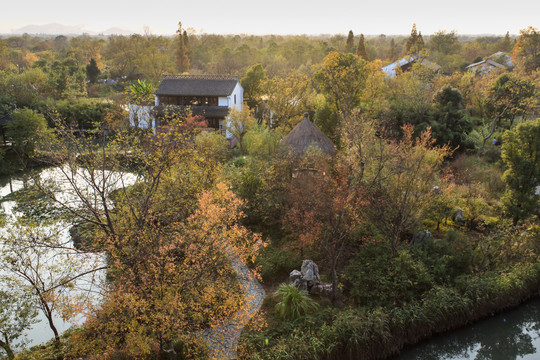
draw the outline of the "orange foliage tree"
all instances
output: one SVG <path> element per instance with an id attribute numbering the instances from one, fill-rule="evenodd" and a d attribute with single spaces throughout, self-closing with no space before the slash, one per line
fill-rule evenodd
<path id="1" fill-rule="evenodd" d="M 284 226 L 296 240 L 295 245 L 302 253 L 304 248 L 309 247 L 328 260 L 331 268 L 332 286 L 332 300 L 335 301 L 338 283 L 338 262 L 343 255 L 353 232 L 364 220 L 364 209 L 367 204 L 362 198 L 363 188 L 354 184 L 351 180 L 350 168 L 340 159 L 334 161 L 324 155 L 312 152 L 301 163 L 290 185 L 288 200 L 288 209 L 283 222 Z"/>

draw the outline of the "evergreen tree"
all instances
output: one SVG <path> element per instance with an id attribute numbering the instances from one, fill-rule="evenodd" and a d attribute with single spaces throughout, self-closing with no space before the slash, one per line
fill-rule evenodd
<path id="1" fill-rule="evenodd" d="M 362 35 L 361 33 L 357 49 L 356 50 L 356 55 L 365 60 L 368 60 L 368 56 L 365 47 L 365 41 L 363 33 Z"/>
<path id="2" fill-rule="evenodd" d="M 390 48 L 388 54 L 388 59 L 392 61 L 395 59 L 397 51 L 396 50 L 396 46 L 394 38 L 392 38 L 390 44 Z"/>
<path id="3" fill-rule="evenodd" d="M 91 58 L 89 63 L 86 67 L 86 70 L 87 78 L 90 82 L 91 83 L 95 83 L 100 73 L 100 71 L 94 58 Z"/>
<path id="4" fill-rule="evenodd" d="M 500 46 L 500 50 L 504 52 L 509 53 L 512 51 L 513 47 L 514 44 L 509 35 L 509 34 L 508 30 L 504 38 L 501 42 Z"/>
<path id="5" fill-rule="evenodd" d="M 404 54 L 405 55 L 410 54 L 413 50 L 414 52 L 414 47 L 416 44 L 418 40 L 418 34 L 416 26 L 414 23 L 411 32 L 411 34 L 408 39 L 405 45 Z"/>
<path id="6" fill-rule="evenodd" d="M 418 36 L 416 43 L 416 44 L 417 52 L 425 47 L 424 41 L 420 30 Z"/>
<path id="7" fill-rule="evenodd" d="M 354 45 L 354 35 L 352 30 L 350 30 L 348 34 L 348 35 L 346 43 L 346 52 L 352 52 Z"/>
<path id="8" fill-rule="evenodd" d="M 182 26 L 181 22 L 178 23 L 177 38 L 176 64 L 179 72 L 182 73 L 188 71 L 190 66 L 190 62 L 188 54 L 189 51 L 187 41 L 188 43 L 188 37 L 186 32 L 182 30 Z"/>

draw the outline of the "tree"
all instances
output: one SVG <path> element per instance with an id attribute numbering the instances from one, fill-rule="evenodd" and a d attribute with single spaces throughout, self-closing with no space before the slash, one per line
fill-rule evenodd
<path id="1" fill-rule="evenodd" d="M 0 346 L 6 353 L 6 355 L 10 360 L 15 358 L 14 350 L 17 346 L 13 342 L 20 338 L 24 331 L 29 329 L 32 324 L 35 323 L 35 318 L 37 313 L 26 295 L 12 291 L 8 291 L 4 290 L 0 290 Z"/>
<path id="2" fill-rule="evenodd" d="M 506 53 L 508 53 L 512 52 L 514 46 L 514 42 L 510 37 L 508 30 L 505 36 L 501 41 L 500 46 L 500 51 L 502 51 Z"/>
<path id="3" fill-rule="evenodd" d="M 466 143 L 467 136 L 473 129 L 473 124 L 463 107 L 462 102 L 462 96 L 459 90 L 446 85 L 437 92 L 434 97 L 434 120 L 429 123 L 432 128 L 432 132 L 439 144 L 447 144 L 454 148 L 460 147 L 464 150 L 471 145 Z M 427 126 L 423 123 L 416 127 L 422 130 Z"/>
<path id="4" fill-rule="evenodd" d="M 267 81 L 266 72 L 262 64 L 259 63 L 252 66 L 247 70 L 246 76 L 241 79 L 241 84 L 244 89 L 244 93 L 246 100 L 247 104 L 251 109 L 255 109 L 259 105 L 261 101 L 260 97 L 263 95 L 263 84 L 266 79 Z"/>
<path id="5" fill-rule="evenodd" d="M 284 218 L 284 226 L 292 235 L 296 241 L 294 245 L 302 253 L 304 248 L 316 249 L 317 253 L 329 261 L 332 281 L 332 301 L 336 300 L 338 288 L 338 272 L 339 262 L 346 253 L 347 244 L 351 239 L 351 235 L 364 219 L 366 203 L 363 197 L 363 186 L 356 182 L 349 166 L 344 162 L 338 160 L 334 163 L 326 156 L 313 151 L 301 160 L 296 174 L 291 181 L 288 197 L 288 210 Z"/>
<path id="6" fill-rule="evenodd" d="M 272 128 L 281 128 L 285 132 L 289 131 L 301 120 L 304 113 L 312 108 L 312 101 L 315 95 L 311 80 L 308 76 L 299 72 L 292 72 L 285 77 L 275 77 L 266 81 L 263 86 L 265 94 L 267 97 L 266 103 L 269 111 L 264 118 L 265 122 Z"/>
<path id="7" fill-rule="evenodd" d="M 540 184 L 540 119 L 533 121 L 526 121 L 520 124 L 513 130 L 506 131 L 503 136 L 503 142 L 501 150 L 501 156 L 507 168 L 503 176 L 507 189 L 502 199 L 507 212 L 512 216 L 514 225 L 537 209 L 540 202 L 540 197 L 537 193 L 537 189 Z"/>
<path id="8" fill-rule="evenodd" d="M 390 46 L 387 57 L 390 61 L 394 61 L 396 56 L 397 52 L 396 46 L 394 38 L 392 38 L 390 44 Z"/>
<path id="9" fill-rule="evenodd" d="M 245 154 L 246 148 L 245 150 L 244 137 L 246 134 L 256 123 L 255 119 L 254 119 L 252 110 L 245 106 L 241 111 L 236 109 L 232 109 L 229 115 L 229 118 L 227 122 L 226 130 L 232 137 L 236 139 L 241 153 Z"/>
<path id="10" fill-rule="evenodd" d="M 54 316 L 59 315 L 66 321 L 72 318 L 79 313 L 87 311 L 91 306 L 92 300 L 89 296 L 93 289 L 95 279 L 92 275 L 98 271 L 106 268 L 98 257 L 91 253 L 85 253 L 67 245 L 59 235 L 61 232 L 57 226 L 23 226 L 19 225 L 8 230 L 7 234 L 2 237 L 2 246 L 1 255 L 2 267 L 5 271 L 2 275 L 3 284 L 9 284 L 27 297 L 39 308 L 47 320 L 48 324 L 54 335 L 56 347 L 60 345 L 60 335 Z M 87 274 L 91 277 L 83 283 L 90 285 L 80 287 L 80 282 Z M 80 294 L 76 295 L 74 289 L 80 289 Z"/>
<path id="11" fill-rule="evenodd" d="M 529 26 L 528 28 L 520 30 L 520 35 L 513 49 L 513 59 L 522 63 L 525 70 L 530 72 L 540 68 L 540 32 L 536 28 Z"/>
<path id="12" fill-rule="evenodd" d="M 421 49 L 423 46 L 423 38 L 421 41 L 421 37 L 419 37 L 417 30 L 416 24 L 413 24 L 412 30 L 410 35 L 406 42 L 403 55 L 408 55 L 414 53 L 418 53 Z"/>
<path id="13" fill-rule="evenodd" d="M 508 120 L 510 123 L 506 126 L 511 127 L 516 117 L 524 117 L 527 111 L 533 106 L 536 101 L 536 89 L 534 83 L 528 79 L 515 73 L 503 73 L 492 81 L 487 90 L 487 113 L 491 120 L 490 129 L 489 133 L 484 136 L 482 148 L 484 147 L 486 142 L 491 138 L 497 127 L 502 125 L 502 120 Z"/>
<path id="14" fill-rule="evenodd" d="M 47 124 L 45 117 L 34 110 L 26 109 L 18 109 L 12 113 L 13 120 L 6 127 L 6 135 L 11 140 L 14 149 L 17 153 L 22 161 L 24 161 L 33 156 L 37 148 L 38 148 L 46 142 L 51 140 L 53 135 Z"/>
<path id="15" fill-rule="evenodd" d="M 190 67 L 190 62 L 188 54 L 189 50 L 187 42 L 188 40 L 187 32 L 182 30 L 182 24 L 180 21 L 178 24 L 177 37 L 176 41 L 177 43 L 176 58 L 176 62 L 177 70 L 181 73 L 188 71 Z"/>
<path id="16" fill-rule="evenodd" d="M 367 61 L 368 60 L 368 56 L 365 48 L 364 37 L 363 33 L 362 35 L 361 33 L 360 36 L 358 44 L 356 51 L 356 55 L 362 59 L 366 60 Z"/>
<path id="17" fill-rule="evenodd" d="M 314 74 L 314 79 L 318 84 L 322 91 L 335 106 L 341 117 L 345 119 L 350 116 L 354 108 L 358 107 L 364 90 L 369 73 L 367 69 L 367 62 L 352 54 L 343 54 L 332 51 L 325 57 L 322 68 Z"/>
<path id="18" fill-rule="evenodd" d="M 369 166 L 365 181 L 368 185 L 368 197 L 373 205 L 367 209 L 371 219 L 390 242 L 392 255 L 396 257 L 398 246 L 405 232 L 414 230 L 419 223 L 421 215 L 430 202 L 430 196 L 438 170 L 442 163 L 444 158 L 452 153 L 449 146 L 435 147 L 429 127 L 415 139 L 412 125 L 404 125 L 403 130 L 403 140 L 380 144 L 380 150 Z"/>
<path id="19" fill-rule="evenodd" d="M 97 65 L 97 64 L 94 58 L 90 58 L 90 62 L 86 67 L 86 71 L 87 77 L 90 82 L 92 84 L 96 82 L 97 78 L 100 74 L 101 72 Z"/>
<path id="20" fill-rule="evenodd" d="M 431 37 L 429 43 L 431 50 L 447 55 L 457 53 L 460 47 L 460 44 L 455 31 L 448 32 L 444 30 L 439 30 Z"/>
<path id="21" fill-rule="evenodd" d="M 345 51 L 349 53 L 350 53 L 353 51 L 354 45 L 354 35 L 352 30 L 350 30 L 346 41 L 346 46 Z"/>

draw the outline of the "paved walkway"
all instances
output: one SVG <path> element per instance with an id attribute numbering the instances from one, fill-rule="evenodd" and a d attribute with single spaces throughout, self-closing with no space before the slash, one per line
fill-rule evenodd
<path id="1" fill-rule="evenodd" d="M 204 335 L 210 345 L 210 359 L 223 360 L 237 359 L 236 353 L 236 349 L 241 332 L 243 328 L 261 307 L 265 294 L 265 292 L 262 286 L 255 277 L 250 269 L 245 266 L 242 262 L 235 254 L 230 246 L 226 251 L 233 268 L 236 271 L 237 277 L 245 295 L 245 303 L 242 309 L 237 313 L 218 327 L 204 331 Z"/>

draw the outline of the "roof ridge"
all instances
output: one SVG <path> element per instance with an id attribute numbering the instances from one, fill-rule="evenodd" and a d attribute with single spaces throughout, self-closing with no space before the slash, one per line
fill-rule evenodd
<path id="1" fill-rule="evenodd" d="M 183 75 L 167 74 L 163 74 L 163 80 L 168 79 L 201 79 L 222 80 L 238 80 L 238 76 L 236 75 L 214 75 L 210 74 L 200 75 Z"/>

